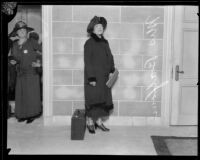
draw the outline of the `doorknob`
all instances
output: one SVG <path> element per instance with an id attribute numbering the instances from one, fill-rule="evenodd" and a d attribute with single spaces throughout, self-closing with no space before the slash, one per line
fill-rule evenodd
<path id="1" fill-rule="evenodd" d="M 185 72 L 183 71 L 179 71 L 179 65 L 176 65 L 175 72 L 175 80 L 178 81 L 179 79 L 179 74 L 183 74 Z"/>

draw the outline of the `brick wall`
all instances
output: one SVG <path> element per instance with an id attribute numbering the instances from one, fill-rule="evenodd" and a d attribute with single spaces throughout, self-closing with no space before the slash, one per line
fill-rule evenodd
<path id="1" fill-rule="evenodd" d="M 87 38 L 86 28 L 90 20 L 94 15 L 103 16 L 108 20 L 108 27 L 105 33 L 105 38 L 107 38 L 110 44 L 111 50 L 113 54 L 116 66 L 120 72 L 119 79 L 112 90 L 114 103 L 114 111 L 112 116 L 123 116 L 160 117 L 161 113 L 161 90 L 158 86 L 162 83 L 163 34 L 164 12 L 164 8 L 156 6 L 146 7 L 140 6 L 73 6 L 65 5 L 59 6 L 53 6 L 52 15 L 52 49 L 53 65 L 52 69 L 53 75 L 52 80 L 53 78 L 53 115 L 72 115 L 75 108 L 84 108 L 83 72 L 83 46 Z"/>

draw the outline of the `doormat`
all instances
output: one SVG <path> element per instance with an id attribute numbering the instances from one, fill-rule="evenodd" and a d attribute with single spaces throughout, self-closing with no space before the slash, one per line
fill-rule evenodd
<path id="1" fill-rule="evenodd" d="M 158 155 L 175 155 L 196 156 L 197 154 L 197 137 L 184 137 L 166 136 L 151 136 L 155 149 Z"/>

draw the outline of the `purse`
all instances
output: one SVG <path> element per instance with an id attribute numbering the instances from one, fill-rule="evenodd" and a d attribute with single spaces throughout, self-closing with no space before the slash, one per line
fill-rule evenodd
<path id="1" fill-rule="evenodd" d="M 118 77 L 119 73 L 118 69 L 115 68 L 115 70 L 112 75 L 106 83 L 107 87 L 110 88 L 114 85 Z"/>

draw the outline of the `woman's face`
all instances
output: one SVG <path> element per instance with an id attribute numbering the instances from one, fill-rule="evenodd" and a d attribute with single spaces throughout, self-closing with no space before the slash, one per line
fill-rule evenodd
<path id="1" fill-rule="evenodd" d="M 18 30 L 17 33 L 18 37 L 21 38 L 25 38 L 27 35 L 27 30 L 24 28 L 22 28 Z"/>
<path id="2" fill-rule="evenodd" d="M 102 33 L 104 32 L 103 25 L 101 24 L 97 24 L 94 26 L 93 33 L 94 33 L 98 35 L 104 34 Z"/>

